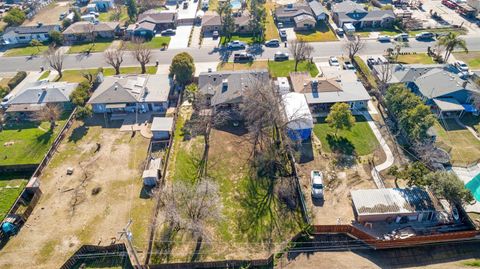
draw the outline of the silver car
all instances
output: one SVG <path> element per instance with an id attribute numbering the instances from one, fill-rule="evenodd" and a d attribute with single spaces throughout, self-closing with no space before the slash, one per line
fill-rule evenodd
<path id="1" fill-rule="evenodd" d="M 323 179 L 323 175 L 321 171 L 316 170 L 312 170 L 311 173 L 311 185 L 312 189 L 311 192 L 312 198 L 317 199 L 323 199 L 324 197 L 323 188 L 324 190 Z"/>

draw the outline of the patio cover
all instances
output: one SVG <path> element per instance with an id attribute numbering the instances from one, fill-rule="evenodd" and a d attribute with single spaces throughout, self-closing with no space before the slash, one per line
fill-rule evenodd
<path id="1" fill-rule="evenodd" d="M 41 110 L 43 106 L 39 104 L 12 104 L 14 105 L 10 105 L 6 111 L 7 112 L 34 112 L 39 111 Z"/>
<path id="2" fill-rule="evenodd" d="M 462 111 L 465 109 L 464 108 L 456 99 L 452 98 L 448 98 L 436 99 L 437 98 L 433 99 L 435 103 L 442 112 L 458 111 Z"/>
<path id="3" fill-rule="evenodd" d="M 122 104 L 107 104 L 106 107 L 108 109 L 121 108 L 125 108 L 126 106 L 126 104 L 124 103 Z"/>
<path id="4" fill-rule="evenodd" d="M 151 127 L 151 131 L 165 131 L 170 132 L 172 131 L 173 123 L 173 118 L 171 117 L 154 117 L 152 123 Z"/>

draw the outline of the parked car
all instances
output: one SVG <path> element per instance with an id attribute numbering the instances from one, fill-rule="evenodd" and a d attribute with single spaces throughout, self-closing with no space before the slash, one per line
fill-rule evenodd
<path id="1" fill-rule="evenodd" d="M 408 41 L 409 36 L 408 33 L 402 33 L 397 35 L 396 35 L 394 39 L 397 41 L 402 42 L 408 42 Z"/>
<path id="2" fill-rule="evenodd" d="M 332 66 L 339 66 L 339 62 L 337 58 L 333 56 L 332 55 L 329 59 L 329 64 Z"/>
<path id="3" fill-rule="evenodd" d="M 232 41 L 228 43 L 227 44 L 227 48 L 232 49 L 244 49 L 246 48 L 246 44 L 244 42 L 237 40 L 233 40 L 235 41 Z"/>
<path id="4" fill-rule="evenodd" d="M 341 28 L 337 28 L 336 31 L 337 35 L 341 37 L 345 36 L 344 35 L 344 30 Z"/>
<path id="5" fill-rule="evenodd" d="M 62 20 L 67 16 L 67 12 L 64 12 L 59 15 L 59 20 Z"/>
<path id="6" fill-rule="evenodd" d="M 461 61 L 455 61 L 453 65 L 459 72 L 461 76 L 468 76 L 469 74 L 469 68 L 467 64 L 465 62 Z"/>
<path id="7" fill-rule="evenodd" d="M 189 5 L 189 3 L 190 2 L 186 1 L 184 2 L 183 3 L 183 9 L 187 9 Z"/>
<path id="8" fill-rule="evenodd" d="M 289 54 L 285 52 L 284 52 L 279 51 L 274 54 L 274 60 L 277 61 L 284 61 L 289 59 Z"/>
<path id="9" fill-rule="evenodd" d="M 99 13 L 94 11 L 90 11 L 89 14 L 94 16 L 97 17 L 100 15 Z"/>
<path id="10" fill-rule="evenodd" d="M 283 23 L 281 22 L 280 21 L 277 25 L 278 28 L 283 28 Z"/>
<path id="11" fill-rule="evenodd" d="M 368 67 L 372 68 L 372 67 L 378 63 L 377 60 L 373 59 L 375 58 L 370 57 L 367 59 L 367 63 Z"/>
<path id="12" fill-rule="evenodd" d="M 281 29 L 280 31 L 279 29 L 279 35 L 281 39 L 287 39 L 287 35 L 286 30 Z"/>
<path id="13" fill-rule="evenodd" d="M 430 40 L 434 38 L 434 34 L 430 32 L 422 32 L 418 34 L 416 34 L 415 38 L 418 40 Z"/>
<path id="14" fill-rule="evenodd" d="M 270 47 L 278 47 L 280 45 L 280 41 L 277 39 L 270 39 L 272 40 L 267 40 L 269 41 L 265 42 L 265 46 Z"/>
<path id="15" fill-rule="evenodd" d="M 387 35 L 379 35 L 377 38 L 378 41 L 381 42 L 389 42 L 391 41 L 391 37 Z"/>
<path id="16" fill-rule="evenodd" d="M 234 56 L 234 62 L 246 62 L 253 61 L 253 55 L 249 53 L 245 52 L 241 52 L 239 53 L 235 53 Z"/>
<path id="17" fill-rule="evenodd" d="M 219 32 L 217 31 L 213 31 L 212 36 L 213 39 L 217 39 L 219 36 Z"/>
<path id="18" fill-rule="evenodd" d="M 323 187 L 323 175 L 321 171 L 316 170 L 312 170 L 311 173 L 311 188 L 312 188 L 311 192 L 312 198 L 317 199 L 322 199 L 324 198 Z"/>
<path id="19" fill-rule="evenodd" d="M 346 70 L 355 70 L 355 68 L 353 64 L 349 61 L 345 61 L 343 65 L 343 68 Z"/>
<path id="20" fill-rule="evenodd" d="M 176 31 L 173 29 L 168 29 L 161 31 L 161 35 L 164 36 L 171 35 L 175 35 Z"/>
<path id="21" fill-rule="evenodd" d="M 11 93 L 3 97 L 0 103 L 0 107 L 4 109 L 8 108 L 8 104 L 11 100 L 12 98 L 13 100 L 14 95 L 15 94 Z"/>
<path id="22" fill-rule="evenodd" d="M 377 64 L 386 64 L 390 62 L 384 57 L 378 57 L 377 60 Z"/>
<path id="23" fill-rule="evenodd" d="M 442 0 L 442 2 L 441 3 L 451 9 L 455 9 L 457 6 L 458 5 L 454 2 L 449 0 Z"/>

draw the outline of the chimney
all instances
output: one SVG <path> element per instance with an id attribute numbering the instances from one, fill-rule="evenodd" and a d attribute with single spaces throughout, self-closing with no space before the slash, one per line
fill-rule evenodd
<path id="1" fill-rule="evenodd" d="M 224 92 L 228 90 L 228 79 L 223 79 L 222 82 L 222 92 Z"/>

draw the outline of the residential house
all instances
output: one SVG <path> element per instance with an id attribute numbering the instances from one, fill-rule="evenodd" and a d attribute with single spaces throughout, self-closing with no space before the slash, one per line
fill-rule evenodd
<path id="1" fill-rule="evenodd" d="M 112 39 L 121 33 L 120 26 L 119 22 L 102 22 L 94 23 L 85 21 L 81 21 L 73 24 L 68 27 L 63 33 L 64 40 L 68 42 L 83 42 L 92 41 L 93 37 L 103 39 Z"/>
<path id="2" fill-rule="evenodd" d="M 78 83 L 56 82 L 51 82 L 45 80 L 28 83 L 9 101 L 8 106 L 7 113 L 14 113 L 29 117 L 30 114 L 40 110 L 47 104 L 54 104 L 60 106 L 62 109 L 67 110 L 73 109 L 73 105 L 70 101 L 70 95 L 77 87 Z"/>
<path id="3" fill-rule="evenodd" d="M 91 4 L 95 4 L 98 11 L 101 12 L 106 12 L 112 8 L 116 7 L 115 6 L 115 1 L 113 0 L 92 0 L 91 3 Z"/>
<path id="4" fill-rule="evenodd" d="M 227 71 L 207 72 L 200 73 L 198 80 L 199 92 L 207 96 L 211 106 L 217 109 L 233 109 L 238 108 L 238 106 L 242 101 L 242 97 L 243 91 L 249 87 L 253 87 L 256 85 L 265 85 L 270 83 L 269 72 L 265 68 L 260 70 Z"/>
<path id="5" fill-rule="evenodd" d="M 351 190 L 352 201 L 355 212 L 356 221 L 363 223 L 368 222 L 395 222 L 399 221 L 406 222 L 435 222 L 438 214 L 445 211 L 439 201 L 429 192 L 417 187 L 404 189 L 396 188 L 373 189 Z"/>
<path id="6" fill-rule="evenodd" d="M 328 76 L 312 78 L 308 72 L 295 72 L 289 73 L 293 91 L 295 92 L 304 94 L 307 102 L 310 108 L 313 113 L 320 112 L 328 112 L 331 106 L 339 102 L 343 102 L 349 104 L 352 110 L 361 110 L 366 109 L 370 97 L 368 93 L 353 71 L 349 70 L 336 70 L 335 76 Z"/>
<path id="7" fill-rule="evenodd" d="M 294 26 L 296 30 L 303 30 L 315 28 L 316 20 L 309 4 L 302 2 L 298 2 L 300 3 L 289 4 L 276 8 L 274 12 L 274 16 L 277 23 L 282 23 L 286 26 Z"/>
<path id="8" fill-rule="evenodd" d="M 328 13 L 327 9 L 318 1 L 316 0 L 315 0 L 308 2 L 308 3 L 316 20 L 319 21 L 328 21 L 329 16 Z"/>
<path id="9" fill-rule="evenodd" d="M 155 30 L 156 24 L 155 24 L 151 22 L 145 21 L 140 23 L 130 24 L 127 28 L 126 33 L 126 37 L 129 38 L 133 39 L 138 38 L 146 40 L 148 40 L 152 39 L 155 35 L 156 31 Z"/>
<path id="10" fill-rule="evenodd" d="M 395 16 L 392 10 L 384 10 L 374 9 L 368 12 L 362 5 L 352 1 L 348 0 L 338 3 L 334 4 L 332 7 L 332 20 L 336 23 L 338 27 L 342 27 L 346 23 L 351 23 L 356 29 L 365 28 L 383 28 L 392 26 L 395 19 Z"/>
<path id="11" fill-rule="evenodd" d="M 50 37 L 50 31 L 60 31 L 60 25 L 44 25 L 40 23 L 35 26 L 27 26 L 9 27 L 5 29 L 3 36 L 4 43 L 9 45 L 22 44 L 28 44 L 31 40 L 35 39 L 44 42 L 49 41 Z"/>
<path id="12" fill-rule="evenodd" d="M 177 12 L 169 11 L 161 11 L 149 10 L 139 15 L 137 22 L 139 24 L 147 22 L 155 24 L 155 31 L 159 32 L 168 29 L 172 29 L 176 28 L 177 24 Z"/>
<path id="13" fill-rule="evenodd" d="M 445 65 L 435 64 L 431 65 L 415 64 L 410 65 L 394 64 L 390 66 L 392 75 L 388 83 L 390 84 L 403 83 L 411 90 L 422 98 L 436 113 L 440 117 L 457 117 L 467 112 L 476 113 L 477 111 L 472 104 L 473 94 L 480 94 L 480 88 L 471 80 L 460 77 L 456 69 L 449 65 Z M 372 72 L 379 77 L 382 71 L 380 66 L 375 65 Z"/>
<path id="14" fill-rule="evenodd" d="M 168 75 L 120 75 L 118 76 L 105 77 L 103 81 L 94 92 L 88 102 L 92 107 L 94 113 L 110 113 L 118 114 L 139 112 L 140 113 L 152 111 L 153 112 L 164 112 L 168 107 L 168 98 L 171 86 L 171 81 Z"/>
<path id="15" fill-rule="evenodd" d="M 203 17 L 202 16 L 202 21 L 201 25 L 203 34 L 210 34 L 214 31 L 222 32 L 221 19 L 217 12 L 213 11 L 207 11 Z M 235 27 L 235 33 L 246 34 L 251 32 L 249 25 L 250 20 L 250 16 L 248 12 L 244 12 L 239 15 L 234 15 Z"/>

